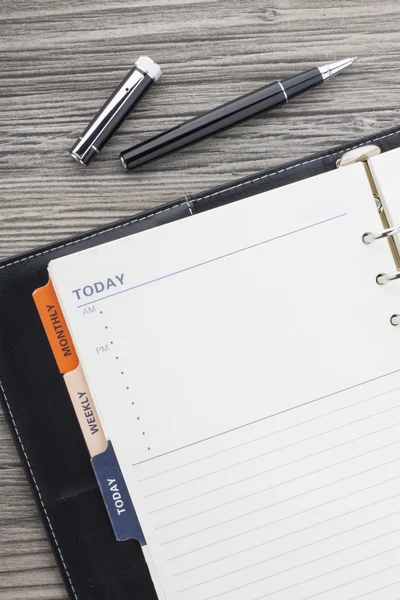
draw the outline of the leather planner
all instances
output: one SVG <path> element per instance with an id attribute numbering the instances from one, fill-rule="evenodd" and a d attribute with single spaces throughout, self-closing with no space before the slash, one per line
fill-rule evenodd
<path id="1" fill-rule="evenodd" d="M 67 329 L 60 306 L 54 301 L 46 300 L 43 305 L 48 314 L 41 319 L 33 297 L 34 292 L 49 285 L 48 264 L 63 257 L 181 220 L 188 222 L 197 215 L 273 190 L 336 170 L 338 161 L 345 155 L 371 145 L 377 147 L 382 155 L 400 147 L 400 126 L 337 147 L 198 194 L 191 194 L 147 212 L 2 261 L 0 267 L 0 394 L 5 414 L 69 595 L 73 600 L 155 600 L 170 597 L 150 573 L 153 557 L 143 554 L 143 534 L 133 505 L 122 508 L 127 492 L 123 478 L 114 477 L 116 460 L 113 445 L 103 434 L 94 440 L 93 433 L 99 431 L 102 410 L 97 410 L 89 388 L 81 397 L 78 391 L 85 388 L 84 377 L 67 336 Z M 103 292 L 107 286 L 117 291 L 122 279 L 122 272 L 117 278 L 96 282 L 97 287 L 89 287 L 87 293 Z M 56 335 L 59 353 L 53 352 L 48 340 L 45 318 Z M 112 511 L 126 509 L 122 523 L 113 522 Z M 113 505 L 109 507 L 105 497 L 107 485 L 113 487 Z M 156 311 L 158 320 L 163 318 L 163 297 L 161 293 Z M 193 372 L 205 376 L 203 364 L 192 364 Z M 76 299 L 85 299 L 79 288 L 75 293 Z M 134 379 L 129 386 L 135 387 Z"/>

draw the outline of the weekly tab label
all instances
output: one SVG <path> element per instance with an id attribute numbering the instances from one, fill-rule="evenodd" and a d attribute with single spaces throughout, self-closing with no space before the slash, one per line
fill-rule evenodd
<path id="1" fill-rule="evenodd" d="M 92 397 L 85 377 L 81 366 L 79 365 L 76 369 L 64 375 L 64 379 L 82 432 L 91 457 L 93 457 L 105 451 L 107 447 L 107 441 Z"/>
<path id="2" fill-rule="evenodd" d="M 79 363 L 75 348 L 58 300 L 52 283 L 50 281 L 43 287 L 38 289 L 32 294 L 43 325 L 59 369 L 62 374 L 64 374 L 75 369 Z"/>

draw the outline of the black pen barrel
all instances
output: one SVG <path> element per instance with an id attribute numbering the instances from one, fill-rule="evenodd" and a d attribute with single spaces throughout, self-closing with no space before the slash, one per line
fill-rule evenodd
<path id="1" fill-rule="evenodd" d="M 281 82 L 289 99 L 300 94 L 317 85 L 324 82 L 324 80 L 320 70 L 317 67 L 297 75 L 284 80 Z"/>
<path id="2" fill-rule="evenodd" d="M 184 147 L 209 135 L 220 131 L 237 123 L 245 120 L 258 113 L 276 106 L 285 102 L 286 98 L 280 83 L 275 82 L 234 100 L 158 135 L 121 153 L 121 161 L 126 168 L 130 169 L 162 156 L 172 151 Z"/>
<path id="3" fill-rule="evenodd" d="M 323 77 L 319 69 L 315 68 L 280 82 L 275 82 L 256 90 L 186 122 L 126 150 L 121 153 L 121 160 L 126 169 L 132 169 L 140 165 L 160 157 L 170 152 L 174 151 L 245 120 L 256 114 L 273 108 L 285 102 L 290 98 L 301 93 L 323 81 Z"/>

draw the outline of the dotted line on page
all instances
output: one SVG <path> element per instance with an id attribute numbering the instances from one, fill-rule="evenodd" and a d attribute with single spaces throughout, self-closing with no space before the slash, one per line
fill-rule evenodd
<path id="1" fill-rule="evenodd" d="M 123 383 L 122 386 L 128 395 L 131 407 L 135 407 L 135 419 L 137 422 L 141 421 L 141 417 L 137 413 L 138 408 L 136 400 L 132 400 L 131 387 L 125 379 L 125 372 L 120 364 L 121 362 L 119 354 L 115 347 L 113 340 L 108 341 L 112 347 L 111 352 L 111 356 L 113 356 L 114 360 L 118 361 L 119 366 L 117 370 L 119 374 L 123 379 Z M 141 432 L 141 436 L 146 436 L 146 432 L 143 431 L 143 427 L 141 423 L 137 423 L 138 428 Z M 110 334 L 109 327 L 108 325 L 103 325 L 108 334 Z M 146 442 L 147 451 L 151 451 L 151 446 L 148 446 L 148 442 Z M 104 316 L 104 311 L 100 309 L 99 314 Z"/>
<path id="2" fill-rule="evenodd" d="M 335 156 L 342 154 L 359 147 L 396 135 L 400 133 L 400 129 L 388 134 L 382 135 L 333 153 L 329 152 L 316 158 L 306 160 L 270 173 L 268 173 L 203 196 L 189 202 L 187 195 L 184 200 L 174 205 L 111 227 L 50 248 L 7 263 L 0 266 L 0 270 L 4 269 L 23 262 L 76 244 L 131 225 L 136 222 L 143 221 L 162 213 L 173 210 L 186 204 L 191 214 L 193 214 L 192 203 L 214 197 L 226 192 L 238 189 L 245 186 L 280 174 L 324 159 L 329 156 Z M 79 600 L 74 587 L 59 545 L 40 491 L 24 446 L 20 436 L 18 430 L 2 381 L 0 379 L 0 388 L 4 398 L 11 420 L 33 482 L 53 539 L 55 544 L 66 576 L 68 580 L 75 599 Z"/>

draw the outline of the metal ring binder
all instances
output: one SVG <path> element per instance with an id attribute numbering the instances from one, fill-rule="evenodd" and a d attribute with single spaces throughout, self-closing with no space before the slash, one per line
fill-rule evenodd
<path id="1" fill-rule="evenodd" d="M 371 158 L 380 154 L 381 150 L 379 146 L 373 144 L 365 145 L 364 146 L 358 147 L 343 154 L 341 158 L 336 161 L 336 168 L 342 168 L 351 165 L 358 162 L 366 163 L 367 160 Z"/>
<path id="2" fill-rule="evenodd" d="M 392 255 L 396 266 L 398 270 L 389 274 L 383 273 L 378 274 L 376 278 L 377 284 L 383 285 L 389 282 L 400 278 L 400 257 L 399 250 L 393 238 L 394 234 L 400 234 L 400 226 L 390 226 L 389 218 L 386 214 L 379 195 L 379 191 L 368 163 L 369 159 L 380 154 L 381 151 L 378 145 L 366 145 L 357 148 L 345 153 L 336 163 L 337 168 L 341 168 L 356 163 L 362 163 L 364 167 L 377 207 L 383 227 L 383 229 L 374 233 L 368 231 L 362 235 L 362 240 L 365 244 L 369 244 L 375 240 L 387 238 Z M 390 318 L 390 323 L 394 326 L 400 326 L 400 314 L 393 314 Z"/>
<path id="3" fill-rule="evenodd" d="M 388 273 L 390 274 L 382 273 L 378 274 L 376 278 L 376 282 L 380 285 L 382 285 L 391 281 L 395 280 L 400 279 L 400 271 L 395 271 L 397 272 Z"/>
<path id="4" fill-rule="evenodd" d="M 368 232 L 364 233 L 362 237 L 362 241 L 366 244 L 370 244 L 374 240 L 385 238 L 392 236 L 400 232 L 400 226 L 396 226 L 398 227 L 393 227 L 385 229 L 379 231 L 374 233 Z"/>
<path id="5" fill-rule="evenodd" d="M 400 233 L 400 225 L 395 227 L 387 228 L 374 233 L 367 232 L 363 234 L 362 239 L 364 243 L 368 244 L 375 240 L 380 239 L 389 238 L 398 233 Z M 387 274 L 388 273 L 381 273 L 377 275 L 376 279 L 377 285 L 383 285 L 391 281 L 395 280 L 400 279 L 400 270 Z M 396 325 L 400 324 L 400 316 L 397 324 L 397 317 L 400 315 L 392 315 L 390 320 L 392 325 Z"/>

